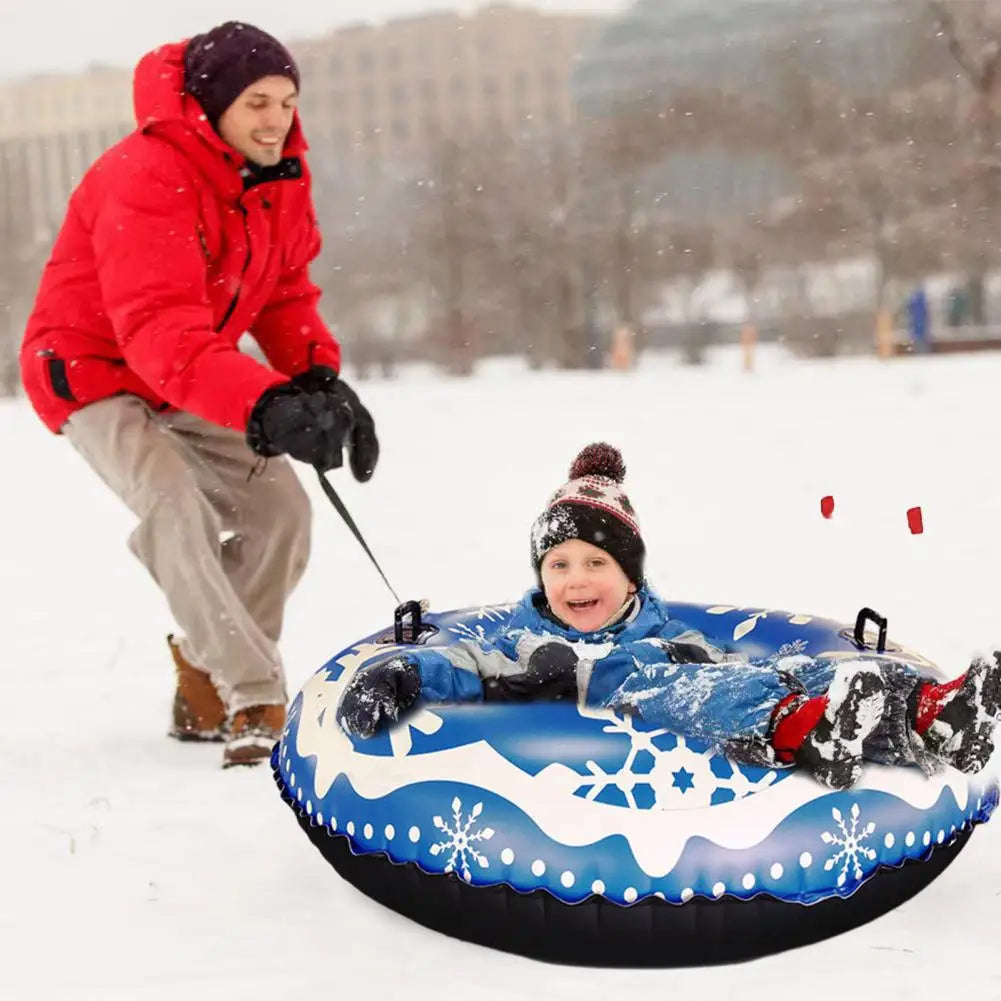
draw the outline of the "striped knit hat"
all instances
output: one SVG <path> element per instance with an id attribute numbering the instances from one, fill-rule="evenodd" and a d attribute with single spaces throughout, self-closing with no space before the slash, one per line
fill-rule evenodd
<path id="1" fill-rule="evenodd" d="M 533 568 L 539 578 L 542 560 L 549 550 L 570 539 L 579 539 L 601 548 L 616 560 L 631 582 L 639 586 L 643 585 L 645 550 L 636 513 L 621 485 L 626 471 L 621 452 L 606 443 L 594 443 L 584 448 L 570 466 L 570 480 L 555 492 L 533 526 L 531 536 L 531 555 Z"/>

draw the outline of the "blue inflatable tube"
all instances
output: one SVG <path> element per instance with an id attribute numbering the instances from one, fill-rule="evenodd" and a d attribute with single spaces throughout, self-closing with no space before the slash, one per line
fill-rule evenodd
<path id="1" fill-rule="evenodd" d="M 560 703 L 420 705 L 392 729 L 367 740 L 349 738 L 336 723 L 335 709 L 344 685 L 359 667 L 400 647 L 390 635 L 375 634 L 342 651 L 310 679 L 293 701 L 285 731 L 271 759 L 279 789 L 309 837 L 339 873 L 370 896 L 426 925 L 456 937 L 542 959 L 604 966 L 677 966 L 748 959 L 821 939 L 872 919 L 914 895 L 943 870 L 998 803 L 995 778 L 964 775 L 952 769 L 927 779 L 918 769 L 867 765 L 861 782 L 851 790 L 832 792 L 796 770 L 771 770 L 735 763 L 704 742 L 647 726 L 627 716 Z M 759 658 L 780 651 L 844 657 L 865 655 L 851 628 L 829 620 L 762 609 L 672 604 L 672 613 L 731 649 Z M 501 605 L 426 616 L 437 630 L 425 643 L 437 646 L 472 636 L 488 639 L 505 624 L 514 606 Z M 884 653 L 937 673 L 923 657 L 890 644 Z"/>

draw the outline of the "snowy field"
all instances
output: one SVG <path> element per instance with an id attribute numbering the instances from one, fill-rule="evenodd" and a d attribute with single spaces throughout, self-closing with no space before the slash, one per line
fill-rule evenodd
<path id="1" fill-rule="evenodd" d="M 0 403 L 4 466 L 0 496 L 0 583 L 5 717 L 0 745 L 0 996 L 11 1001 L 340 998 L 589 1001 L 610 997 L 776 998 L 931 998 L 953 993 L 960 982 L 970 997 L 1001 998 L 1001 820 L 979 829 L 954 865 L 918 897 L 876 922 L 823 943 L 741 966 L 675 971 L 600 971 L 544 965 L 442 937 L 381 908 L 340 880 L 307 841 L 278 795 L 268 769 L 221 772 L 219 746 L 185 746 L 164 738 L 173 678 L 163 636 L 173 627 L 158 592 L 124 546 L 133 519 L 64 442 L 48 434 L 23 401 Z M 780 351 L 763 351 L 755 375 L 742 374 L 736 353 L 721 349 L 704 368 L 684 368 L 671 356 L 650 357 L 635 374 L 528 372 L 518 361 L 491 362 L 474 379 L 452 380 L 415 368 L 396 380 L 356 384 L 378 421 L 384 456 L 373 482 L 361 487 L 342 472 L 333 478 L 401 597 L 427 597 L 436 610 L 515 598 L 529 585 L 528 527 L 582 444 L 601 438 L 621 446 L 629 471 L 625 483 L 643 524 L 651 580 L 664 597 L 816 613 L 848 621 L 866 604 L 890 618 L 890 635 L 957 674 L 975 653 L 1001 645 L 1001 354 L 894 360 L 796 361 Z M 290 607 L 284 644 L 291 693 L 334 652 L 392 620 L 393 600 L 306 470 L 303 478 L 316 503 L 313 561 Z M 926 532 L 910 535 L 904 512 L 919 504 Z M 826 493 L 836 498 L 834 517 L 824 521 L 818 503 Z"/>

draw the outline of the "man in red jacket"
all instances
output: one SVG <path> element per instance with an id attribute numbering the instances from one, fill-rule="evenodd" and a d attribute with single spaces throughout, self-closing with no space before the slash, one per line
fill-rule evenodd
<path id="1" fill-rule="evenodd" d="M 340 350 L 316 309 L 320 293 L 307 271 L 320 246 L 296 105 L 300 73 L 280 42 L 250 25 L 230 21 L 184 43 L 163 46 L 140 60 L 133 83 L 138 129 L 96 161 L 70 199 L 67 216 L 44 273 L 21 353 L 23 379 L 29 397 L 48 428 L 64 435 L 139 519 L 129 545 L 159 585 L 184 636 L 169 639 L 178 677 L 171 734 L 181 739 L 225 739 L 224 765 L 255 763 L 268 755 L 284 724 L 286 691 L 277 644 L 287 597 L 306 568 L 311 508 L 286 455 L 324 470 L 341 466 L 344 447 L 355 478 L 367 481 L 378 460 L 378 444 L 371 416 L 339 376 Z M 239 352 L 237 343 L 244 331 L 253 335 L 271 365 Z"/>

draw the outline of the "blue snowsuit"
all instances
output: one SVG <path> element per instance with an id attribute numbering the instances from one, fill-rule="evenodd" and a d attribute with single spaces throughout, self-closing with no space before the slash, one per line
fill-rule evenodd
<path id="1" fill-rule="evenodd" d="M 548 610 L 542 592 L 533 589 L 526 594 L 506 627 L 489 641 L 465 639 L 446 647 L 427 647 L 408 650 L 405 656 L 420 669 L 421 699 L 428 702 L 463 702 L 501 699 L 571 697 L 590 707 L 633 711 L 650 724 L 724 745 L 730 755 L 758 763 L 778 764 L 768 739 L 772 715 L 779 702 L 793 692 L 813 697 L 827 691 L 838 664 L 802 656 L 753 662 L 726 652 L 681 621 L 671 618 L 666 604 L 647 588 L 642 588 L 625 619 L 597 632 L 581 632 L 557 621 Z M 890 763 L 912 763 L 914 759 L 906 718 L 907 702 L 922 676 L 907 666 L 885 663 L 880 666 L 893 683 L 884 720 L 864 743 L 865 758 Z"/>

